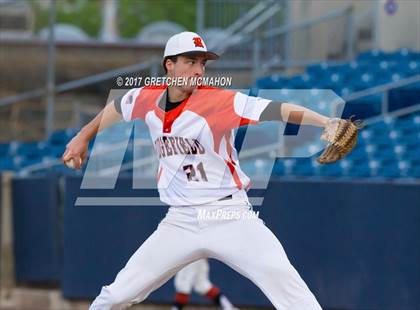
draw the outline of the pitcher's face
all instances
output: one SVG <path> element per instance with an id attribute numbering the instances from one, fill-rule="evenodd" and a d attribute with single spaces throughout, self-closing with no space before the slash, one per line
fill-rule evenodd
<path id="1" fill-rule="evenodd" d="M 191 85 L 189 81 L 193 78 L 202 78 L 205 73 L 205 66 L 207 61 L 206 57 L 198 54 L 193 54 L 189 55 L 182 55 L 178 56 L 176 62 L 172 62 L 171 60 L 167 61 L 166 66 L 168 73 L 168 77 L 175 78 L 187 78 L 188 82 L 187 85 L 182 85 L 178 87 L 187 92 L 192 92 L 197 86 Z"/>

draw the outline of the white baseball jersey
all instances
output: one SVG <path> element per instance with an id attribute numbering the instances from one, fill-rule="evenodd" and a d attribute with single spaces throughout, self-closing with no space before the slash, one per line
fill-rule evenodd
<path id="1" fill-rule="evenodd" d="M 136 119 L 144 120 L 148 126 L 159 161 L 159 168 L 157 176 L 160 199 L 165 203 L 171 205 L 195 205 L 210 202 L 229 195 L 241 189 L 250 189 L 250 178 L 241 170 L 238 160 L 237 152 L 234 146 L 234 129 L 242 125 L 258 123 L 261 114 L 271 100 L 248 96 L 239 92 L 211 87 L 199 87 L 177 107 L 166 112 L 159 107 L 160 100 L 166 100 L 166 86 L 133 88 L 125 94 L 121 100 L 121 109 L 124 120 L 129 121 Z"/>

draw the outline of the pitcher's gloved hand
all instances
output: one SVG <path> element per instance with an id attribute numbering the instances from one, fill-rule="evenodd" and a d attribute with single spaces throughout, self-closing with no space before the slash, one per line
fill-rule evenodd
<path id="1" fill-rule="evenodd" d="M 327 146 L 323 152 L 316 160 L 321 164 L 333 163 L 341 159 L 349 153 L 350 153 L 356 144 L 359 130 L 363 127 L 363 121 L 359 120 L 352 121 L 353 116 L 348 120 L 336 118 L 331 118 L 327 123 L 321 136 L 321 139 L 328 142 Z"/>

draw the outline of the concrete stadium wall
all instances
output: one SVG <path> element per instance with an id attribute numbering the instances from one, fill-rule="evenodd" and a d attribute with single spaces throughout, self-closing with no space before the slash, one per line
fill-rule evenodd
<path id="1" fill-rule="evenodd" d="M 11 191 L 13 174 L 10 172 L 4 172 L 0 174 L 1 187 L 0 185 L 0 299 L 11 292 L 9 291 L 15 286 L 14 263 L 15 260 L 14 255 L 13 225 L 12 204 L 12 195 Z"/>
<path id="2" fill-rule="evenodd" d="M 416 50 L 420 50 L 420 2 L 416 1 L 392 0 L 396 5 L 396 11 L 392 14 L 387 13 L 386 4 L 390 0 L 374 0 L 370 1 L 348 0 L 320 0 L 314 1 L 297 0 L 293 1 L 289 1 L 288 18 L 290 23 L 297 23 L 324 15 L 332 11 L 347 7 L 351 5 L 356 18 L 354 22 L 354 29 L 357 37 L 357 32 L 362 29 L 365 31 L 370 30 L 373 36 L 370 48 L 376 48 L 387 51 L 391 51 L 401 48 L 411 48 Z M 309 56 L 313 59 L 325 59 L 329 53 L 337 52 L 340 45 L 346 37 L 347 30 L 345 26 L 345 19 L 320 24 L 311 28 L 306 31 L 300 31 L 295 34 L 294 39 L 291 43 L 291 57 L 295 59 L 301 59 L 305 55 Z M 363 49 L 366 43 L 360 42 L 357 45 Z M 372 8 L 372 15 L 364 14 Z M 303 49 L 309 45 L 308 50 Z"/>
<path id="3" fill-rule="evenodd" d="M 420 1 L 394 1 L 397 5 L 395 14 L 388 14 L 385 9 L 386 0 L 380 0 L 378 5 L 377 30 L 377 38 L 376 47 L 388 51 L 392 51 L 398 48 L 405 47 L 420 50 Z"/>
<path id="4" fill-rule="evenodd" d="M 291 53 L 290 57 L 294 59 L 303 59 L 305 56 L 311 59 L 326 59 L 331 52 L 338 52 L 346 38 L 346 21 L 344 17 L 325 22 L 304 30 L 299 30 L 292 36 L 294 39 L 291 43 Z M 374 2 L 372 1 L 334 0 L 336 1 L 326 0 L 308 1 L 302 0 L 288 1 L 289 8 L 288 10 L 289 14 L 288 21 L 293 24 L 303 22 L 329 13 L 336 10 L 343 9 L 351 4 L 355 15 L 359 15 L 370 7 Z M 357 28 L 361 27 L 358 24 Z"/>
<path id="5" fill-rule="evenodd" d="M 410 309 L 420 307 L 420 249 L 418 245 L 420 241 L 420 183 L 374 182 L 281 179 L 272 179 L 265 195 L 264 203 L 259 209 L 261 217 L 282 243 L 291 261 L 325 308 L 364 309 Z M 63 242 L 63 259 L 61 269 L 61 288 L 66 298 L 92 298 L 99 293 L 101 286 L 112 282 L 116 274 L 124 265 L 130 256 L 154 230 L 166 211 L 166 207 L 74 207 L 77 196 L 129 196 L 156 195 L 156 191 L 132 190 L 132 178 L 119 178 L 115 190 L 80 190 L 80 177 L 68 177 L 65 182 Z M 265 296 L 249 281 L 218 262 L 211 261 L 211 277 L 231 298 L 237 305 L 271 305 Z M 171 302 L 174 284 L 170 281 L 149 297 L 148 301 Z M 13 191 L 19 196 L 26 196 L 36 189 L 33 179 L 20 180 L 19 191 Z M 49 197 L 37 211 L 49 213 L 36 215 L 48 218 L 58 215 L 49 204 L 58 203 Z M 32 203 L 15 197 L 15 208 L 29 212 L 34 209 Z M 37 250 L 40 242 L 56 242 L 49 238 L 24 244 L 28 249 Z M 29 221 L 17 234 L 25 235 L 25 231 L 34 229 Z M 36 181 L 46 189 L 57 185 L 53 179 L 49 179 L 50 185 Z M 54 230 L 55 224 L 49 221 L 50 233 Z M 15 217 L 15 225 L 23 220 L 19 217 Z M 38 226 L 39 222 L 35 219 L 32 223 Z M 53 195 L 54 190 L 44 196 Z M 26 241 L 18 238 L 17 243 Z M 251 190 L 250 197 L 256 193 Z M 201 298 L 194 301 L 203 302 Z"/>

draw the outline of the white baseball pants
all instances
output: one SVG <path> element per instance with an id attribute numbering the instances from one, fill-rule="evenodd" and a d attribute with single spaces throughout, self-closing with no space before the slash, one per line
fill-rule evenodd
<path id="1" fill-rule="evenodd" d="M 219 260 L 249 279 L 258 286 L 277 309 L 317 310 L 321 308 L 314 296 L 289 261 L 279 241 L 271 231 L 264 225 L 263 221 L 257 218 L 250 219 L 244 214 L 252 208 L 244 191 L 239 191 L 230 199 L 197 206 L 170 207 L 165 217 L 152 234 L 131 257 L 124 268 L 117 275 L 113 283 L 103 287 L 99 295 L 90 306 L 90 310 L 124 309 L 132 304 L 141 302 L 152 292 L 161 286 L 185 266 L 197 260 L 204 258 L 213 258 Z M 213 218 L 202 217 L 203 210 L 212 212 Z"/>

